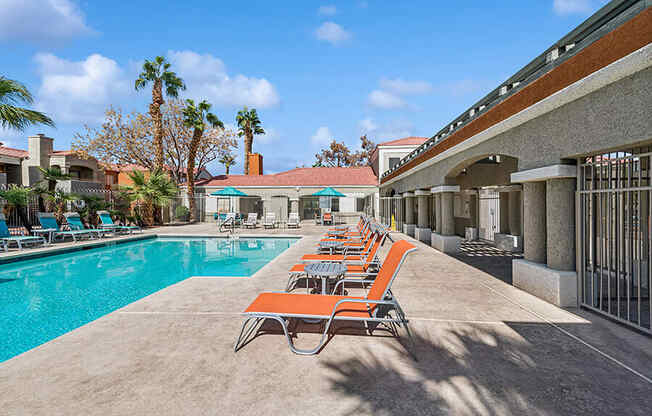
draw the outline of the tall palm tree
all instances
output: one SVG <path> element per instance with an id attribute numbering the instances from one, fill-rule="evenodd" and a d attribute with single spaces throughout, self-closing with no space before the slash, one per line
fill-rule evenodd
<path id="1" fill-rule="evenodd" d="M 218 161 L 225 166 L 225 174 L 229 176 L 230 168 L 230 167 L 236 164 L 236 161 L 234 156 L 229 152 L 230 153 L 226 153 L 222 154 Z"/>
<path id="2" fill-rule="evenodd" d="M 249 110 L 245 105 L 244 109 L 239 111 L 236 117 L 236 121 L 238 126 L 238 137 L 244 137 L 244 174 L 249 175 L 249 160 L 248 156 L 252 151 L 253 136 L 255 135 L 266 134 L 261 125 L 262 124 L 257 114 L 256 108 Z"/>
<path id="3" fill-rule="evenodd" d="M 189 148 L 187 164 L 187 191 L 190 214 L 190 222 L 196 221 L 195 202 L 194 196 L 195 168 L 195 160 L 201 141 L 204 131 L 207 127 L 220 128 L 224 129 L 224 126 L 217 116 L 209 112 L 211 105 L 205 99 L 196 105 L 192 99 L 186 99 L 186 106 L 183 111 L 185 125 L 193 129 L 193 134 Z"/>
<path id="4" fill-rule="evenodd" d="M 180 90 L 186 90 L 185 82 L 174 72 L 169 70 L 171 64 L 166 61 L 163 56 L 157 56 L 153 61 L 145 60 L 143 66 L 143 70 L 135 82 L 135 89 L 138 90 L 145 88 L 148 83 L 152 82 L 152 102 L 149 107 L 149 111 L 154 125 L 154 134 L 153 139 L 155 154 L 155 167 L 163 170 L 164 167 L 163 131 L 161 110 L 160 107 L 164 104 L 163 93 L 163 85 L 165 85 L 165 93 L 168 97 L 177 98 Z"/>
<path id="5" fill-rule="evenodd" d="M 10 128 L 22 131 L 27 127 L 31 125 L 42 124 L 53 127 L 55 126 L 54 122 L 46 115 L 40 112 L 19 107 L 18 105 L 33 104 L 33 97 L 29 91 L 24 85 L 17 81 L 0 76 L 0 127 L 5 128 Z"/>
<path id="6" fill-rule="evenodd" d="M 168 175 L 161 169 L 154 169 L 147 178 L 143 171 L 135 170 L 128 174 L 132 182 L 132 185 L 123 187 L 130 200 L 143 204 L 143 219 L 147 225 L 153 224 L 153 211 L 155 207 L 167 206 L 177 193 L 177 187 L 170 179 Z"/>
<path id="7" fill-rule="evenodd" d="M 46 169 L 39 167 L 40 172 L 43 176 L 44 181 L 46 181 L 48 185 L 48 192 L 54 193 L 56 189 L 56 185 L 57 181 L 62 180 L 67 180 L 72 178 L 69 174 L 64 174 L 59 167 L 53 166 L 55 167 L 50 167 Z"/>

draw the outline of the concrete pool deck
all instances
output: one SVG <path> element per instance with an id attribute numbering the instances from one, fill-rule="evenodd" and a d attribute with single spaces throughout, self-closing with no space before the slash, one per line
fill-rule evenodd
<path id="1" fill-rule="evenodd" d="M 189 278 L 5 362 L 0 365 L 0 414 L 222 414 L 226 415 L 327 414 L 478 414 L 649 414 L 652 403 L 652 339 L 587 312 L 557 308 L 460 261 L 415 241 L 420 250 L 409 256 L 392 289 L 406 311 L 417 339 L 414 361 L 399 340 L 380 330 L 368 337 L 355 325 L 340 329 L 317 356 L 305 357 L 291 354 L 278 325 L 267 322 L 260 333 L 236 354 L 232 349 L 242 322 L 241 313 L 259 292 L 283 290 L 288 270 L 303 253 L 312 252 L 324 228 L 305 223 L 300 230 L 246 230 L 240 234 L 297 235 L 305 236 L 252 277 L 235 279 Z M 146 230 L 145 234 L 216 235 L 215 225 L 202 224 Z M 302 323 L 294 335 L 298 346 L 306 347 L 317 343 L 316 326 Z M 392 234 L 392 239 L 409 238 L 401 234 Z M 391 242 L 387 242 L 381 254 L 383 258 Z"/>

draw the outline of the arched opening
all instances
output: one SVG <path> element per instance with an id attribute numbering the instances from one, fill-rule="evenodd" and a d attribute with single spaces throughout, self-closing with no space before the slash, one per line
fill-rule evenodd
<path id="1" fill-rule="evenodd" d="M 83 166 L 79 166 L 73 165 L 68 169 L 68 173 L 72 179 L 84 181 L 94 181 L 94 174 L 93 170 L 87 167 Z"/>

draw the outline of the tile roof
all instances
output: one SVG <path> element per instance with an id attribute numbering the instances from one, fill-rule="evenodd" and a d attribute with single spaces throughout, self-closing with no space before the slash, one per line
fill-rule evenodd
<path id="1" fill-rule="evenodd" d="M 377 144 L 380 146 L 397 146 L 416 145 L 420 145 L 424 143 L 429 138 L 423 137 L 410 136 L 412 137 L 409 137 L 393 140 Z"/>
<path id="2" fill-rule="evenodd" d="M 11 148 L 3 146 L 0 146 L 0 155 L 18 158 L 28 158 L 29 155 L 27 151 L 19 149 Z"/>
<path id="3" fill-rule="evenodd" d="M 374 186 L 378 184 L 378 178 L 375 176 L 371 167 L 367 166 L 363 167 L 328 167 L 298 168 L 276 174 L 262 175 L 221 175 L 205 180 L 197 182 L 196 186 L 222 187 L 225 186 L 259 186 L 264 187 L 287 186 L 355 186 Z"/>

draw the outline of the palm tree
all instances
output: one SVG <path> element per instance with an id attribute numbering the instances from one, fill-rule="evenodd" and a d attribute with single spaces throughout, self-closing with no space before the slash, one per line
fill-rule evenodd
<path id="1" fill-rule="evenodd" d="M 43 178 L 48 184 L 48 193 L 55 193 L 57 181 L 62 180 L 68 180 L 72 177 L 68 174 L 64 174 L 58 166 L 54 166 L 46 169 L 39 167 L 40 172 L 43 176 Z"/>
<path id="2" fill-rule="evenodd" d="M 234 156 L 229 152 L 221 155 L 220 159 L 218 161 L 225 166 L 225 170 L 226 170 L 225 174 L 229 176 L 230 168 L 230 167 L 236 164 L 236 161 Z"/>
<path id="3" fill-rule="evenodd" d="M 205 99 L 196 105 L 192 99 L 186 99 L 186 106 L 183 111 L 184 117 L 184 124 L 193 129 L 193 134 L 189 148 L 187 164 L 187 191 L 190 214 L 190 222 L 196 221 L 195 202 L 194 196 L 195 168 L 195 160 L 200 143 L 205 129 L 209 126 L 216 128 L 224 128 L 224 126 L 217 116 L 209 112 L 211 105 Z"/>
<path id="4" fill-rule="evenodd" d="M 253 136 L 255 135 L 266 134 L 262 127 L 256 109 L 249 110 L 245 105 L 244 109 L 239 111 L 236 117 L 236 121 L 238 126 L 238 137 L 244 137 L 244 154 L 245 158 L 244 163 L 244 174 L 249 175 L 249 160 L 248 156 L 252 151 Z"/>
<path id="5" fill-rule="evenodd" d="M 143 214 L 144 220 L 147 225 L 153 224 L 153 208 L 158 207 L 167 206 L 177 193 L 177 187 L 170 179 L 168 175 L 161 169 L 154 169 L 147 178 L 143 171 L 135 170 L 128 174 L 133 184 L 124 188 L 130 200 L 143 204 L 144 213 Z"/>
<path id="6" fill-rule="evenodd" d="M 31 225 L 25 212 L 24 208 L 28 205 L 30 196 L 34 192 L 29 188 L 25 188 L 12 184 L 5 190 L 0 190 L 0 199 L 6 200 L 4 208 L 6 210 L 5 214 L 8 218 L 12 210 L 16 210 L 21 221 L 26 229 L 31 233 Z"/>
<path id="7" fill-rule="evenodd" d="M 19 107 L 17 104 L 33 104 L 33 98 L 28 89 L 22 84 L 17 81 L 0 76 L 0 127 L 5 128 L 11 128 L 22 131 L 30 125 L 41 124 L 53 127 L 55 126 L 53 121 L 43 113 Z"/>
<path id="8" fill-rule="evenodd" d="M 154 125 L 154 135 L 153 139 L 155 155 L 155 167 L 163 170 L 164 167 L 163 131 L 161 110 L 160 107 L 164 104 L 163 93 L 163 85 L 165 85 L 165 92 L 168 97 L 177 98 L 180 90 L 185 90 L 186 86 L 182 79 L 174 72 L 169 70 L 171 64 L 166 61 L 163 56 L 157 56 L 153 61 L 145 60 L 143 66 L 143 70 L 135 82 L 135 89 L 138 90 L 145 88 L 148 83 L 152 82 L 152 102 L 149 107 L 149 111 Z"/>

